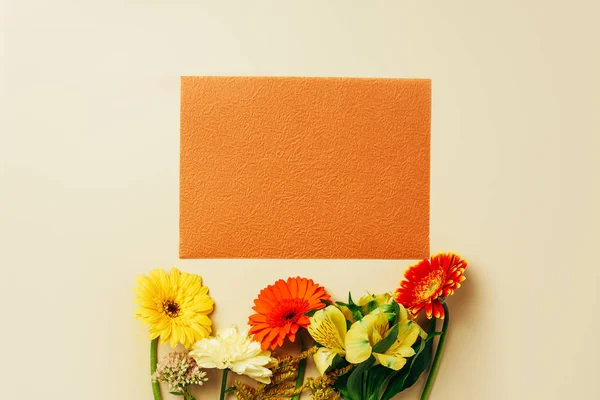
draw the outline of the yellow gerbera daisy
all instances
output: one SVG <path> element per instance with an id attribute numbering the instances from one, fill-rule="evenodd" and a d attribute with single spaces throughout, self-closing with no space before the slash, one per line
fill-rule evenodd
<path id="1" fill-rule="evenodd" d="M 136 318 L 141 319 L 143 323 L 150 325 L 149 330 L 151 340 L 159 337 L 162 344 L 170 342 L 171 347 L 175 347 L 179 342 L 189 349 L 197 340 L 210 336 L 212 322 L 208 316 L 213 310 L 214 302 L 208 294 L 208 288 L 202 285 L 202 278 L 196 274 L 182 273 L 173 267 L 169 275 L 162 268 L 151 271 L 148 276 L 137 275 L 137 288 L 133 291 L 136 295 L 134 302 L 140 306 L 136 309 Z"/>

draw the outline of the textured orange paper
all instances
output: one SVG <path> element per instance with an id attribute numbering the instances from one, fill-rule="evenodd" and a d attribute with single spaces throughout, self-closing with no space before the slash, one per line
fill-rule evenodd
<path id="1" fill-rule="evenodd" d="M 431 89 L 429 80 L 404 79 L 243 77 L 182 77 L 181 86 L 180 258 L 346 258 L 416 259 L 429 256 L 429 194 Z"/>

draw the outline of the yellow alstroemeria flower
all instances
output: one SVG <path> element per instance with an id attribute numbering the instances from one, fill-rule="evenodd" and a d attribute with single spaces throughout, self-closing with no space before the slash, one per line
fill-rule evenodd
<path id="1" fill-rule="evenodd" d="M 391 304 L 392 300 L 391 294 L 387 293 L 383 293 L 378 295 L 371 294 L 367 294 L 363 296 L 357 301 L 356 306 L 360 307 L 363 315 L 370 313 L 374 308 L 378 308 L 384 306 L 390 311 L 392 310 Z M 351 310 L 346 306 L 342 305 L 338 305 L 338 307 L 342 312 L 348 321 L 352 323 L 357 322 Z"/>
<path id="2" fill-rule="evenodd" d="M 322 345 L 313 356 L 314 361 L 320 374 L 324 375 L 326 370 L 330 367 L 336 355 L 345 356 L 345 343 L 347 330 L 346 319 L 340 309 L 335 306 L 331 305 L 324 309 L 317 311 L 310 319 L 310 323 L 307 329 L 309 333 L 315 341 Z"/>
<path id="3" fill-rule="evenodd" d="M 353 364 L 358 364 L 367 360 L 372 354 L 378 363 L 391 369 L 396 370 L 400 370 L 406 363 L 406 358 L 413 356 L 415 352 L 412 346 L 420 335 L 426 335 L 415 322 L 409 320 L 406 309 L 401 305 L 398 326 L 398 335 L 394 343 L 383 353 L 377 353 L 373 352 L 373 347 L 387 336 L 393 330 L 389 326 L 388 318 L 385 313 L 376 311 L 365 316 L 359 321 L 355 322 L 347 333 L 345 342 L 346 350 L 346 360 Z"/>
<path id="4" fill-rule="evenodd" d="M 360 307 L 365 306 L 375 300 L 377 307 L 387 304 L 391 303 L 391 295 L 388 293 L 383 293 L 378 295 L 370 294 L 365 295 L 360 298 L 356 304 Z"/>

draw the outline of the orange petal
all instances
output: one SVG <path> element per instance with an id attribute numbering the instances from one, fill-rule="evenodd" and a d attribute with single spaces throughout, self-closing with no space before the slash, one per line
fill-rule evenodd
<path id="1" fill-rule="evenodd" d="M 271 331 L 267 329 L 263 329 L 254 334 L 253 339 L 258 342 L 261 342 L 266 336 L 266 335 Z"/>
<path id="2" fill-rule="evenodd" d="M 318 288 L 318 285 L 314 284 L 314 283 L 311 278 L 308 281 L 308 285 L 306 293 L 304 297 L 306 299 L 308 299 L 312 297 L 315 292 Z"/>
<path id="3" fill-rule="evenodd" d="M 433 307 L 431 303 L 427 303 L 425 307 L 425 312 L 428 319 L 431 319 L 432 317 Z"/>
<path id="4" fill-rule="evenodd" d="M 425 304 L 421 303 L 414 306 L 410 309 L 411 312 L 416 315 L 417 314 L 425 307 Z"/>
<path id="5" fill-rule="evenodd" d="M 288 286 L 286 282 L 282 280 L 278 280 L 275 284 L 281 295 L 283 299 L 287 299 L 292 298 L 292 296 L 289 290 Z"/>
<path id="6" fill-rule="evenodd" d="M 262 346 L 263 350 L 267 350 L 270 345 L 273 349 L 276 347 L 273 343 L 274 339 L 278 336 L 279 332 L 279 328 L 274 327 L 269 333 L 263 340 L 262 342 Z"/>
<path id="7" fill-rule="evenodd" d="M 259 323 L 263 322 L 263 323 L 267 321 L 267 319 L 266 315 L 260 314 L 254 314 L 250 316 L 249 319 L 250 322 Z"/>
<path id="8" fill-rule="evenodd" d="M 279 302 L 285 298 L 281 292 L 279 287 L 278 286 L 278 282 L 280 281 L 277 281 L 274 285 L 270 286 L 271 292 L 274 298 L 277 302 Z"/>
<path id="9" fill-rule="evenodd" d="M 433 314 L 436 317 L 434 318 L 443 319 L 444 317 L 444 310 L 442 305 L 439 301 L 435 301 L 433 304 L 434 311 Z"/>
<path id="10" fill-rule="evenodd" d="M 268 303 L 264 301 L 261 299 L 256 299 L 255 301 L 254 299 L 255 307 L 252 308 L 257 312 L 263 314 L 267 314 L 272 310 L 272 306 Z"/>
<path id="11" fill-rule="evenodd" d="M 291 328 L 290 329 L 291 334 L 294 334 L 295 335 L 298 331 L 300 327 L 300 324 L 299 326 L 296 322 L 296 324 L 292 324 Z"/>
<path id="12" fill-rule="evenodd" d="M 308 286 L 308 282 L 307 279 L 303 278 L 295 278 L 298 279 L 298 298 L 305 298 L 306 292 Z"/>
<path id="13" fill-rule="evenodd" d="M 298 296 L 298 282 L 296 278 L 288 278 L 288 286 L 290 293 L 293 298 L 297 298 Z"/>

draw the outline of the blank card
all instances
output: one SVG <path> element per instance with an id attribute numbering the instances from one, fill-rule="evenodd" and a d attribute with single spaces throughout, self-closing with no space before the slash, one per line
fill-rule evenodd
<path id="1" fill-rule="evenodd" d="M 431 94 L 430 81 L 421 79 L 305 78 L 277 77 L 183 77 L 181 81 L 180 245 L 180 258 L 336 258 L 418 259 L 429 256 L 430 154 L 430 124 Z"/>

